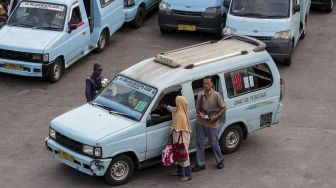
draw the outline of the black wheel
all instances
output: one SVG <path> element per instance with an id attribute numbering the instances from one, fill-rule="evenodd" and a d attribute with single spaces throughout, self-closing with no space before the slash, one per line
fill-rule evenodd
<path id="1" fill-rule="evenodd" d="M 234 125 L 227 128 L 222 135 L 220 139 L 220 143 L 221 149 L 224 154 L 231 153 L 237 151 L 241 144 L 243 139 L 243 132 L 240 126 L 238 125 Z"/>
<path id="2" fill-rule="evenodd" d="M 138 10 L 134 19 L 132 22 L 133 27 L 138 28 L 142 25 L 145 18 L 145 10 L 144 6 L 140 6 L 138 9 Z"/>
<path id="3" fill-rule="evenodd" d="M 121 185 L 126 183 L 134 173 L 134 164 L 132 160 L 129 156 L 125 155 L 121 155 L 112 159 L 112 160 L 104 176 L 107 183 L 111 185 Z"/>
<path id="4" fill-rule="evenodd" d="M 290 53 L 288 58 L 284 60 L 283 64 L 287 66 L 290 66 L 292 63 L 292 58 L 293 50 L 294 46 L 293 48 L 294 45 L 291 43 Z"/>
<path id="5" fill-rule="evenodd" d="M 55 83 L 59 81 L 63 74 L 64 69 L 63 67 L 63 63 L 61 59 L 59 58 L 58 58 L 54 61 L 55 62 L 51 64 L 48 71 L 49 71 L 47 75 L 47 79 L 52 83 Z"/>
<path id="6" fill-rule="evenodd" d="M 98 53 L 99 53 L 105 50 L 106 47 L 109 41 L 109 36 L 107 31 L 106 30 L 106 29 L 102 31 L 97 44 L 98 45 L 96 49 L 94 50 Z"/>
<path id="7" fill-rule="evenodd" d="M 169 30 L 167 29 L 160 28 L 160 32 L 162 35 L 170 33 L 169 32 Z"/>
<path id="8" fill-rule="evenodd" d="M 329 0 L 328 7 L 327 5 L 326 12 L 330 13 L 331 12 L 332 12 L 334 5 L 334 4 L 333 0 Z"/>

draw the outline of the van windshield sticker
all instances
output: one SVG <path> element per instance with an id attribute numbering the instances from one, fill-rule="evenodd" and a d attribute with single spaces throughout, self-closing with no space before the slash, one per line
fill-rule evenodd
<path id="1" fill-rule="evenodd" d="M 242 90 L 243 86 L 242 87 L 242 82 L 240 73 L 236 72 L 237 73 L 233 73 L 232 76 L 233 84 L 235 92 L 236 91 L 238 91 Z"/>
<path id="2" fill-rule="evenodd" d="M 57 13 L 56 14 L 56 18 L 61 19 L 63 19 L 65 15 L 64 12 L 59 12 Z"/>
<path id="3" fill-rule="evenodd" d="M 146 95 L 150 97 L 154 97 L 156 93 L 156 89 L 153 88 L 146 85 L 142 84 L 138 82 L 136 82 L 125 77 L 119 76 L 115 81 L 115 83 L 119 83 L 120 84 L 131 88 Z"/>
<path id="4" fill-rule="evenodd" d="M 27 8 L 34 8 L 43 9 L 59 11 L 64 11 L 65 7 L 60 5 L 50 4 L 43 3 L 27 2 L 22 2 L 20 5 L 20 7 Z"/>
<path id="5" fill-rule="evenodd" d="M 244 83 L 245 89 L 251 88 L 250 87 L 249 78 L 248 77 L 244 77 Z"/>
<path id="6" fill-rule="evenodd" d="M 145 107 L 146 109 L 147 103 L 148 102 L 143 101 L 139 101 L 137 105 L 134 109 L 140 112 L 144 111 Z"/>
<path id="7" fill-rule="evenodd" d="M 250 86 L 250 87 L 254 87 L 254 80 L 253 76 L 249 76 Z"/>

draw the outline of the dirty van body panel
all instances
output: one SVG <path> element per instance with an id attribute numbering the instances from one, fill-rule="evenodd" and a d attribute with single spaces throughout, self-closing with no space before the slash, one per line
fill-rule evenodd
<path id="1" fill-rule="evenodd" d="M 186 0 L 181 1 L 169 0 L 164 1 L 164 2 L 171 5 L 171 9 L 170 13 L 165 12 L 163 11 L 159 11 L 159 24 L 160 28 L 167 30 L 178 30 L 178 25 L 191 25 L 196 27 L 195 31 L 207 32 L 212 33 L 221 33 L 222 28 L 225 21 L 227 9 L 223 6 L 224 2 L 215 0 L 207 1 L 198 0 L 193 2 Z M 205 15 L 206 9 L 212 7 L 219 7 L 220 13 L 215 15 L 209 16 Z"/>

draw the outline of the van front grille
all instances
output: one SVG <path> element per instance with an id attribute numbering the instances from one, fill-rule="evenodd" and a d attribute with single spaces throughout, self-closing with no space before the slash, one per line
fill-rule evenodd
<path id="1" fill-rule="evenodd" d="M 61 145 L 73 151 L 78 153 L 82 153 L 82 146 L 83 144 L 70 138 L 65 136 L 58 132 L 56 132 L 56 142 Z"/>
<path id="2" fill-rule="evenodd" d="M 173 13 L 176 15 L 182 15 L 186 16 L 184 15 L 191 16 L 202 16 L 203 13 L 201 12 L 193 12 L 187 11 L 173 10 Z"/>

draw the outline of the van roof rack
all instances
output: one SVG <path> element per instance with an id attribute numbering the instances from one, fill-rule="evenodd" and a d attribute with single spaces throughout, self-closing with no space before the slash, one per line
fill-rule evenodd
<path id="1" fill-rule="evenodd" d="M 264 51 L 266 47 L 266 44 L 261 41 L 251 37 L 240 35 L 230 35 L 220 40 L 236 39 L 241 41 L 246 42 L 253 45 L 258 46 L 252 50 L 255 52 L 257 52 Z"/>
<path id="2" fill-rule="evenodd" d="M 209 41 L 197 44 L 162 53 L 157 54 L 154 61 L 172 68 L 177 68 L 183 65 L 185 69 L 191 69 L 195 67 L 210 63 L 219 60 L 233 57 L 248 54 L 248 49 L 256 52 L 264 51 L 266 46 L 263 42 L 250 37 L 237 35 L 232 35 L 224 38 L 218 41 Z M 230 40 L 228 39 L 234 39 L 256 46 L 255 48 L 248 46 L 244 45 L 239 47 L 239 44 L 232 42 L 225 43 L 225 48 L 220 41 Z M 197 46 L 199 50 L 196 51 L 191 48 L 196 48 Z M 183 53 L 184 50 L 189 53 Z M 209 45 L 209 47 L 206 46 Z"/>

